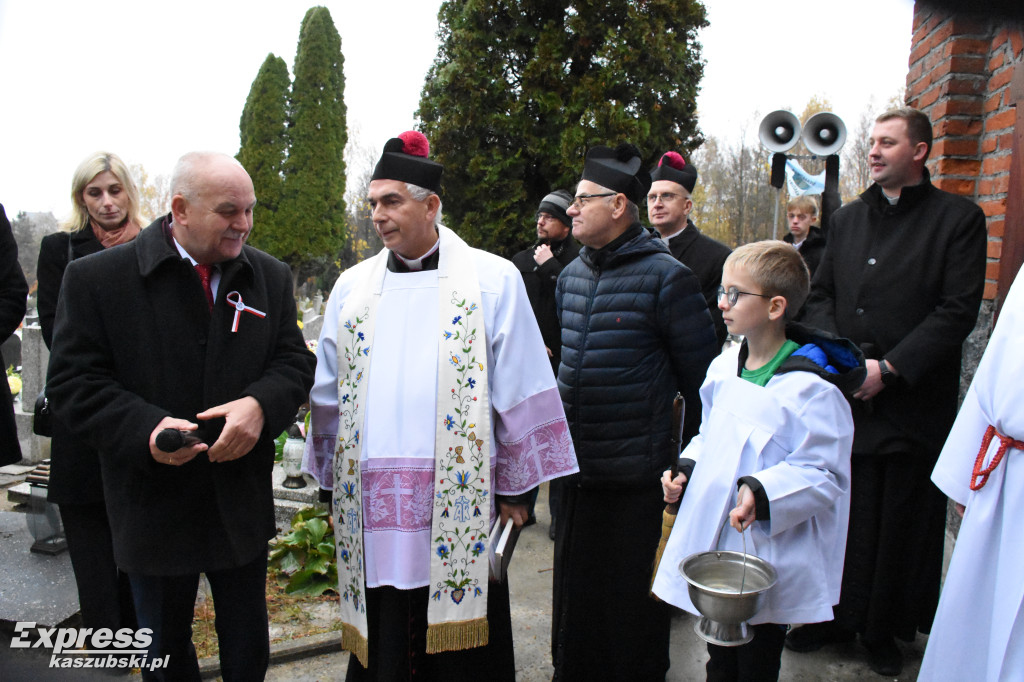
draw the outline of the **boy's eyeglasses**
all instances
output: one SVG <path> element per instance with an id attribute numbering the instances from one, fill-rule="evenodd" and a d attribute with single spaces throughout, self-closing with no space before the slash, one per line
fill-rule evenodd
<path id="1" fill-rule="evenodd" d="M 717 290 L 717 300 L 720 304 L 724 297 L 730 306 L 734 306 L 741 295 L 751 295 L 770 299 L 772 297 L 768 295 L 742 291 L 739 290 L 735 287 L 730 287 L 726 290 L 723 286 L 719 286 Z"/>

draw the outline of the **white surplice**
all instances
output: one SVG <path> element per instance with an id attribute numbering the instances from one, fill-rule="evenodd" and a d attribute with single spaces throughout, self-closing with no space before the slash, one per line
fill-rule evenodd
<path id="1" fill-rule="evenodd" d="M 737 377 L 739 346 L 726 350 L 712 363 L 701 389 L 703 412 L 700 432 L 685 449 L 681 457 L 696 461 L 652 588 L 658 597 L 696 615 L 700 615 L 689 598 L 687 586 L 677 567 L 690 554 L 717 549 L 743 552 L 743 539 L 732 527 L 723 528 L 729 511 L 736 506 L 738 478 L 749 474 L 761 481 L 770 504 L 770 520 L 754 522 L 747 531 L 746 551 L 771 563 L 778 572 L 778 583 L 767 593 L 765 605 L 750 623 L 811 623 L 833 619 L 832 607 L 839 598 L 849 512 L 850 465 L 853 425 L 848 403 L 838 388 L 809 372 L 793 371 L 775 375 L 764 388 Z"/>
<path id="2" fill-rule="evenodd" d="M 967 506 L 944 584 L 919 676 L 920 680 L 962 680 L 981 681 L 1024 680 L 1024 578 L 1020 575 L 1024 560 L 1024 536 L 1021 525 L 1024 515 L 1024 452 L 1010 447 L 981 490 L 970 491 L 972 471 L 987 427 L 994 426 L 999 433 L 1019 441 L 1024 440 L 1024 353 L 1020 344 L 1024 328 L 1024 281 L 1018 276 L 1004 303 L 994 331 L 931 478 L 948 497 Z M 984 458 L 983 467 L 988 467 L 1000 444 L 994 438 Z"/>
<path id="3" fill-rule="evenodd" d="M 438 319 L 438 270 L 401 273 L 387 272 L 376 318 L 361 461 L 367 587 L 392 586 L 405 590 L 428 585 L 431 520 L 433 498 L 437 387 Z M 548 480 L 579 471 L 549 360 L 520 276 L 511 262 L 473 248 L 472 253 L 479 279 L 486 336 L 491 412 L 491 514 L 494 519 L 493 494 L 514 495 L 521 494 Z M 349 398 L 338 390 L 337 340 L 339 312 L 359 281 L 369 275 L 368 260 L 342 273 L 328 300 L 318 347 L 316 378 L 311 394 L 311 424 L 303 466 L 325 490 L 333 487 L 332 463 L 338 426 L 339 404 Z"/>

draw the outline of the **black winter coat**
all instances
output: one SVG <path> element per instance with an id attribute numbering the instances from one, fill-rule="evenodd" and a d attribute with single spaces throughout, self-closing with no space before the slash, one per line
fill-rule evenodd
<path id="1" fill-rule="evenodd" d="M 58 504 L 102 503 L 103 497 L 99 458 L 97 451 L 72 434 L 59 418 L 53 420 L 53 434 L 51 440 L 51 462 L 50 479 L 47 495 L 49 501 Z M 41 241 L 37 270 L 37 305 L 42 335 L 47 348 L 52 348 L 54 318 L 62 280 L 69 261 L 68 247 L 70 242 L 72 260 L 102 251 L 103 247 L 89 226 L 73 233 L 59 232 L 45 236 Z"/>
<path id="2" fill-rule="evenodd" d="M 808 231 L 808 235 L 800 246 L 799 251 L 809 269 L 811 277 L 813 278 L 825 250 L 826 241 L 820 228 L 816 226 L 811 226 Z M 783 237 L 783 241 L 792 244 L 794 240 L 792 233 L 788 233 Z"/>
<path id="3" fill-rule="evenodd" d="M 673 256 L 691 270 L 698 280 L 714 324 L 719 347 L 724 343 L 728 333 L 722 313 L 717 304 L 717 290 L 721 283 L 724 264 L 731 252 L 729 247 L 705 235 L 688 218 L 686 227 L 668 240 L 668 248 Z"/>
<path id="4" fill-rule="evenodd" d="M 803 313 L 803 322 L 848 338 L 861 347 L 867 359 L 887 359 L 901 375 L 897 384 L 883 389 L 869 404 L 854 399 L 851 403 L 855 424 L 854 453 L 905 452 L 910 445 L 937 456 L 956 415 L 963 343 L 976 322 L 984 285 L 987 243 L 985 215 L 972 201 L 934 188 L 926 175 L 922 184 L 903 188 L 898 204 L 891 206 L 878 185 L 872 185 L 854 201 L 833 213 L 825 252 Z"/>
<path id="5" fill-rule="evenodd" d="M 146 227 L 135 240 L 69 264 L 57 309 L 47 386 L 57 415 L 91 446 L 99 450 L 105 496 L 114 539 L 115 559 L 122 570 L 150 575 L 180 575 L 242 566 L 259 555 L 275 532 L 271 475 L 275 439 L 292 421 L 312 385 L 315 360 L 297 327 L 291 272 L 285 264 L 246 245 L 238 258 L 222 264 L 217 300 L 211 314 L 198 277 L 189 261 L 181 258 L 166 233 L 168 216 Z M 167 416 L 193 420 L 199 411 L 247 396 L 257 399 L 265 416 L 263 433 L 252 451 L 237 460 L 212 464 L 203 453 L 180 467 L 158 464 L 149 453 L 149 438 L 159 421 Z M 236 310 L 225 300 L 231 292 L 238 292 L 245 305 L 266 313 L 266 318 L 241 313 L 237 334 L 230 331 Z M 200 432 L 208 443 L 216 441 L 223 423 L 203 421 Z"/>
<path id="6" fill-rule="evenodd" d="M 0 206 L 0 342 L 6 341 L 18 328 L 25 316 L 28 288 L 26 280 L 18 260 L 18 248 L 12 232 L 11 225 L 1 204 Z M 0 466 L 19 462 L 22 458 L 13 408 L 13 398 L 5 379 L 5 385 L 0 388 Z"/>
<path id="7" fill-rule="evenodd" d="M 719 351 L 711 318 L 697 279 L 690 270 L 673 258 L 661 241 L 636 224 L 624 233 L 627 241 L 595 251 L 584 246 L 578 259 L 569 264 L 558 279 L 556 297 L 562 332 L 562 355 L 557 380 L 580 467 L 581 486 L 642 488 L 653 485 L 678 454 L 670 441 L 672 401 L 678 390 L 686 400 L 685 443 L 699 428 L 701 410 L 698 392 L 710 363 Z"/>
<path id="8" fill-rule="evenodd" d="M 555 293 L 557 280 L 564 267 L 578 256 L 581 246 L 569 235 L 564 240 L 551 244 L 553 257 L 541 265 L 537 265 L 533 255 L 536 244 L 516 254 L 511 260 L 521 274 L 529 300 L 540 330 L 545 346 L 553 352 L 552 367 L 556 373 L 560 358 L 561 344 L 560 340 L 561 332 L 556 310 Z"/>

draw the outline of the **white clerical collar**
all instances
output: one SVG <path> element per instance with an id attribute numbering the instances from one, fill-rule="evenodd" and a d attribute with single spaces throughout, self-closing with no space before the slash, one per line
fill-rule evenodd
<path id="1" fill-rule="evenodd" d="M 421 257 L 414 259 L 407 259 L 403 257 L 396 252 L 393 252 L 396 257 L 411 271 L 415 272 L 423 270 L 423 261 L 428 257 L 438 250 L 440 239 L 438 238 L 434 245 L 425 253 Z"/>
<path id="2" fill-rule="evenodd" d="M 689 222 L 687 222 L 682 229 L 667 236 L 661 236 L 659 232 L 659 237 L 667 247 L 669 241 L 676 237 L 682 235 L 689 226 Z"/>

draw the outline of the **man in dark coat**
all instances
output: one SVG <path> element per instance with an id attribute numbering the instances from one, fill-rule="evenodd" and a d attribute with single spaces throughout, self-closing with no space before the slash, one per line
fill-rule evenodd
<path id="1" fill-rule="evenodd" d="M 25 277 L 18 260 L 18 248 L 13 236 L 10 223 L 1 204 L 0 206 L 0 342 L 5 341 L 15 332 L 25 316 L 28 288 Z M 13 399 L 5 380 L 5 384 L 0 390 L 0 466 L 19 462 L 22 457 L 13 410 Z"/>
<path id="2" fill-rule="evenodd" d="M 553 371 L 557 372 L 561 351 L 560 328 L 555 307 L 555 284 L 563 268 L 578 256 L 581 247 L 571 236 L 571 220 L 566 213 L 573 199 L 567 190 L 557 190 L 545 196 L 538 207 L 536 228 L 537 238 L 533 245 L 516 254 L 512 259 L 522 276 L 526 290 L 551 361 Z"/>
<path id="3" fill-rule="evenodd" d="M 153 629 L 150 658 L 168 656 L 168 669 L 143 672 L 148 679 L 200 679 L 191 637 L 191 623 L 200 572 L 207 575 L 217 610 L 217 628 L 224 679 L 261 680 L 269 663 L 269 647 L 265 593 L 267 542 L 275 533 L 271 476 L 275 438 L 290 424 L 312 385 L 314 362 L 297 326 L 290 268 L 244 243 L 252 228 L 255 197 L 250 177 L 232 157 L 210 153 L 192 153 L 180 158 L 172 177 L 171 215 L 156 220 L 132 242 L 69 264 L 58 304 L 47 388 L 58 417 L 101 453 L 102 478 L 118 566 L 130 575 L 140 627 Z M 156 446 L 157 437 L 165 428 L 197 433 L 202 440 L 167 453 Z"/>
<path id="4" fill-rule="evenodd" d="M 714 323 L 719 347 L 724 343 L 728 332 L 717 304 L 717 290 L 721 283 L 724 262 L 731 252 L 729 247 L 701 233 L 689 217 L 693 207 L 691 196 L 698 176 L 696 168 L 687 162 L 677 152 L 669 151 L 662 156 L 657 167 L 651 172 L 652 184 L 647 196 L 648 218 L 673 256 L 689 268 L 697 278 Z"/>
<path id="5" fill-rule="evenodd" d="M 859 631 L 873 670 L 887 676 L 899 675 L 903 658 L 894 638 L 912 641 L 917 631 L 929 632 L 937 602 L 944 540 L 945 498 L 928 478 L 956 414 L 963 342 L 975 325 L 984 285 L 987 240 L 984 214 L 972 201 L 935 189 L 924 166 L 931 146 L 931 122 L 922 112 L 903 108 L 880 115 L 873 130 L 869 158 L 874 185 L 834 214 L 824 255 L 814 280 L 804 318 L 811 324 L 853 340 L 866 355 L 867 377 L 852 402 L 855 425 L 852 465 L 850 524 L 840 603 L 834 621 L 793 630 L 786 643 L 794 651 L 810 651 L 830 642 L 850 639 Z"/>
<path id="6" fill-rule="evenodd" d="M 562 354 L 557 380 L 581 472 L 565 479 L 556 535 L 552 645 L 556 680 L 663 680 L 669 665 L 669 607 L 649 596 L 653 564 L 661 532 L 663 502 L 659 479 L 678 455 L 671 427 L 673 397 L 680 391 L 687 400 L 686 440 L 699 428 L 700 410 L 698 390 L 718 349 L 713 325 L 694 273 L 674 259 L 663 244 L 639 223 L 639 205 L 651 185 L 636 148 L 626 143 L 614 150 L 600 146 L 589 151 L 571 209 L 574 237 L 584 245 L 579 257 L 564 269 L 557 283 L 556 298 L 562 331 Z"/>
<path id="7" fill-rule="evenodd" d="M 783 237 L 783 241 L 794 245 L 799 251 L 813 278 L 824 252 L 826 241 L 820 228 L 814 224 L 818 218 L 818 209 L 816 200 L 810 195 L 801 195 L 790 200 L 787 205 L 787 223 L 790 231 Z"/>
<path id="8" fill-rule="evenodd" d="M 512 260 L 522 276 L 529 300 L 541 332 L 553 372 L 557 374 L 561 353 L 561 331 L 556 311 L 555 298 L 556 282 L 564 267 L 577 257 L 580 249 L 579 245 L 571 236 L 571 221 L 566 212 L 573 198 L 567 190 L 557 190 L 545 196 L 538 207 L 536 228 L 537 240 L 532 246 L 516 254 Z M 549 484 L 549 508 L 552 520 L 548 536 L 554 540 L 556 528 L 555 520 L 560 497 L 561 479 L 553 479 Z M 529 507 L 528 524 L 535 520 L 534 511 L 536 491 Z"/>

